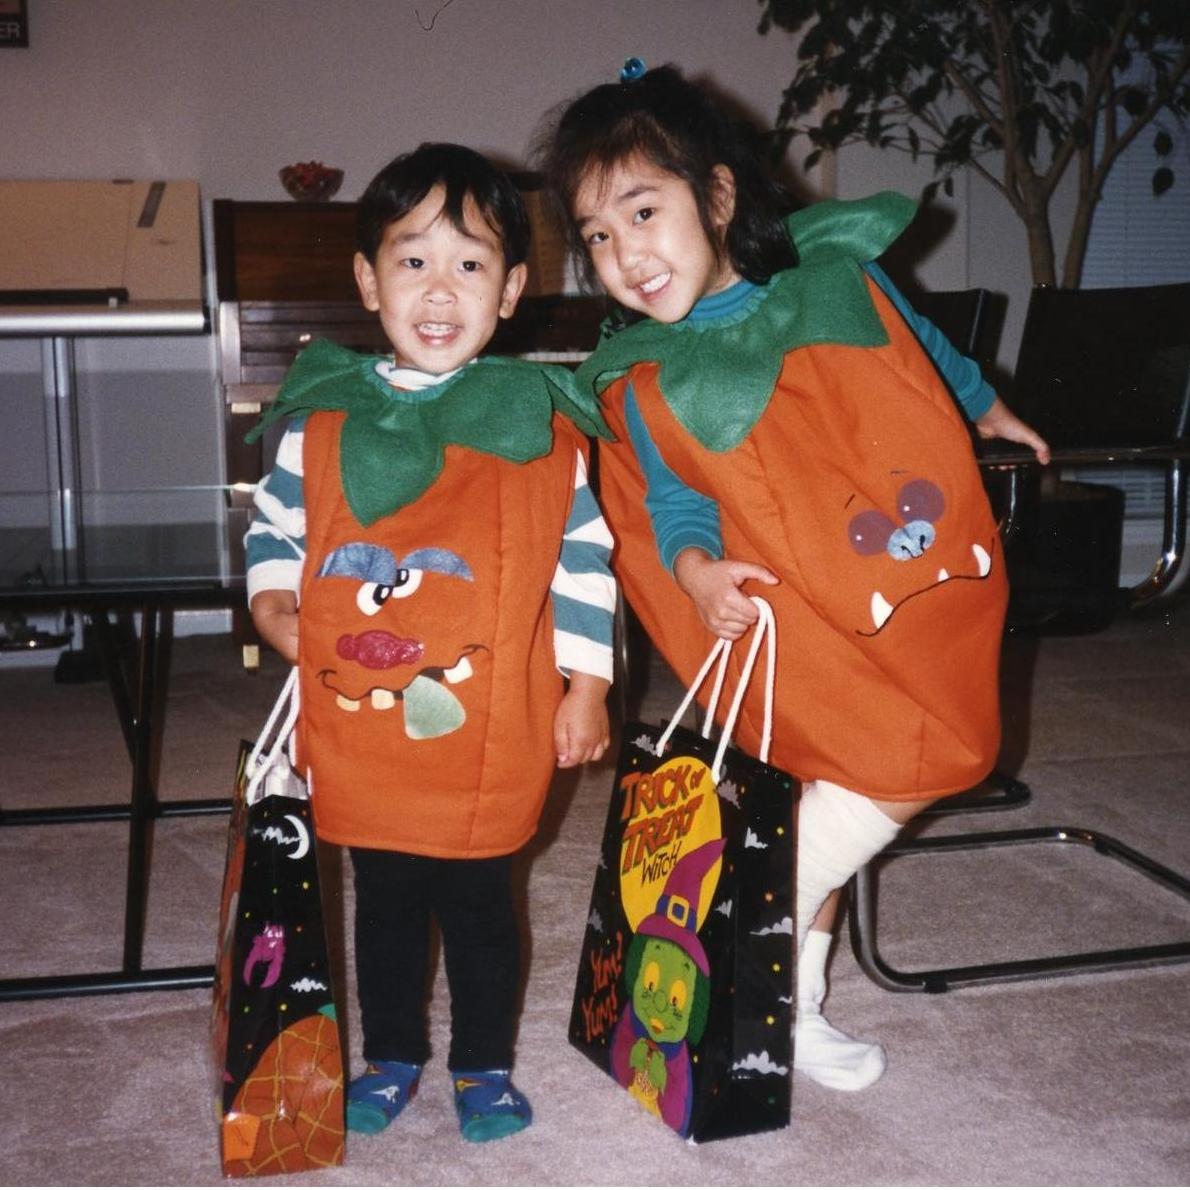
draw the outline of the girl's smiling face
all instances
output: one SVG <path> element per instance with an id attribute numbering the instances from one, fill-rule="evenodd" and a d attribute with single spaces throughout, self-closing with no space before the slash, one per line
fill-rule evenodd
<path id="1" fill-rule="evenodd" d="M 665 324 L 683 320 L 699 299 L 741 280 L 725 252 L 717 251 L 701 221 L 693 191 L 685 180 L 657 166 L 637 154 L 602 172 L 590 171 L 576 192 L 573 215 L 599 279 L 611 297 L 624 306 Z M 734 210 L 734 179 L 726 166 L 715 166 L 715 193 L 711 208 L 712 222 L 721 244 Z"/>
<path id="2" fill-rule="evenodd" d="M 443 210 L 444 188 L 436 185 L 413 209 L 386 227 L 373 264 L 357 252 L 354 269 L 363 305 L 377 312 L 398 364 L 437 374 L 453 370 L 475 358 L 491 338 L 500 318 L 512 316 L 526 278 L 526 266 L 520 263 L 507 270 L 500 236 L 490 227 L 470 196 L 463 207 L 463 230 L 455 227 Z"/>

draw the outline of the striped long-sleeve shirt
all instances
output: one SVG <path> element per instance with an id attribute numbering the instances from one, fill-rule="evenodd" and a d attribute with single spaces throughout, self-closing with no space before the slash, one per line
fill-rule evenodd
<path id="1" fill-rule="evenodd" d="M 584 458 L 576 456 L 574 496 L 550 590 L 554 619 L 555 662 L 563 675 L 576 671 L 612 680 L 612 631 L 616 592 L 609 564 L 612 538 L 588 483 Z M 248 601 L 265 589 L 299 592 L 306 547 L 306 518 L 303 477 L 304 417 L 294 417 L 280 440 L 274 467 L 257 488 L 254 499 L 257 511 L 245 538 Z"/>

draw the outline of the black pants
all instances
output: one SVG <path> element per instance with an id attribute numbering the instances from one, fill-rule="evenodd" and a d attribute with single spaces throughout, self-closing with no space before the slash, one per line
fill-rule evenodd
<path id="1" fill-rule="evenodd" d="M 439 924 L 451 1002 L 451 1042 L 448 1064 L 450 1071 L 512 1068 L 519 968 L 519 933 L 511 895 L 511 855 L 480 860 L 446 860 L 388 851 L 352 848 L 356 895 L 355 948 L 365 1059 L 424 1064 L 429 1055 L 426 999 L 431 913 Z"/>

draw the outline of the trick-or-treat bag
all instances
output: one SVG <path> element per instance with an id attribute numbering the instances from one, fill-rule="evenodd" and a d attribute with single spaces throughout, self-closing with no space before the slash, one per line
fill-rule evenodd
<path id="1" fill-rule="evenodd" d="M 793 926 L 794 805 L 799 786 L 788 774 L 767 764 L 775 667 L 775 627 L 768 603 L 755 598 L 760 614 L 719 741 L 709 739 L 715 709 L 724 684 L 731 642 L 717 642 L 669 725 L 663 729 L 633 722 L 625 727 L 583 943 L 570 1026 L 570 1041 L 641 1105 L 680 1135 L 699 1142 L 777 1129 L 790 1123 Z M 729 744 L 762 640 L 768 639 L 765 720 L 759 761 Z M 677 725 L 718 658 L 719 666 L 701 735 Z"/>
<path id="2" fill-rule="evenodd" d="M 292 767 L 292 730 L 297 716 L 296 669 L 291 675 L 255 747 L 241 741 L 222 895 L 211 1029 L 223 1174 L 234 1177 L 293 1172 L 343 1163 L 345 1125 L 343 1060 L 327 948 L 313 823 L 306 785 Z M 283 712 L 284 720 L 266 754 L 266 741 Z"/>

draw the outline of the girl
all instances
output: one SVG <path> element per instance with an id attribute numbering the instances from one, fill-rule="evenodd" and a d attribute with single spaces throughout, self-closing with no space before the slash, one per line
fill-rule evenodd
<path id="1" fill-rule="evenodd" d="M 977 368 L 913 311 L 874 262 L 915 216 L 912 202 L 891 192 L 856 202 L 823 202 L 782 219 L 782 198 L 711 99 L 669 66 L 647 72 L 633 59 L 617 84 L 599 86 L 567 106 L 542 152 L 548 182 L 567 216 L 573 248 L 623 310 L 628 325 L 606 331 L 578 377 L 598 394 L 617 441 L 601 450 L 601 494 L 618 545 L 617 570 L 629 601 L 681 681 L 689 683 L 715 635 L 735 640 L 757 617 L 747 592 L 762 587 L 782 628 L 772 758 L 804 782 L 799 814 L 797 905 L 798 990 L 794 1067 L 826 1086 L 857 1091 L 884 1072 L 883 1050 L 836 1031 L 820 1014 L 837 890 L 932 800 L 976 785 L 991 770 L 999 745 L 997 668 L 1007 588 L 1002 554 L 966 429 L 943 377 L 980 434 L 1029 444 L 1044 463 L 1049 449 L 984 383 Z M 740 742 L 756 747 L 761 711 L 757 689 L 745 704 Z"/>

